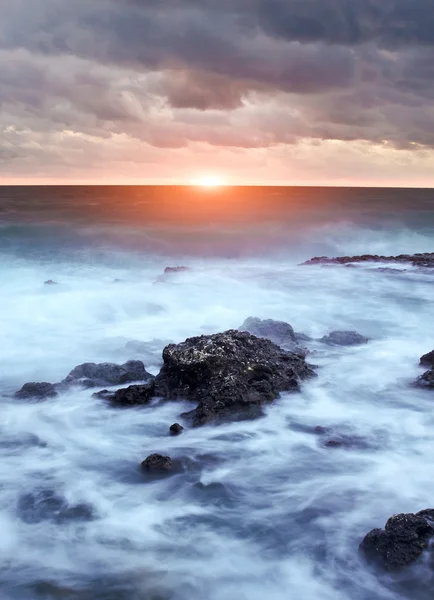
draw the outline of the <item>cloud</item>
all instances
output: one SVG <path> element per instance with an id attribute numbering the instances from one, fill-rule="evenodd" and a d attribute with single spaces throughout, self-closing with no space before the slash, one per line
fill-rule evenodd
<path id="1" fill-rule="evenodd" d="M 146 156 L 150 149 L 188 149 L 199 144 L 217 148 L 257 150 L 305 143 L 310 140 L 364 143 L 416 152 L 421 147 L 434 148 L 434 17 L 431 0 L 97 0 L 31 0 L 0 0 L 2 19 L 0 23 L 0 162 L 2 172 L 23 160 L 63 162 L 55 144 L 66 145 L 69 165 L 90 162 L 96 166 L 111 144 L 118 149 L 121 139 L 146 144 Z"/>

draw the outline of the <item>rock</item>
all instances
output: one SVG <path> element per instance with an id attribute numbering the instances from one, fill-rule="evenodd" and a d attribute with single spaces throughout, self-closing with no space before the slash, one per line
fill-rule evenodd
<path id="1" fill-rule="evenodd" d="M 330 440 L 325 443 L 325 447 L 332 448 L 334 448 L 343 447 L 344 443 L 342 441 L 336 440 Z"/>
<path id="2" fill-rule="evenodd" d="M 118 385 L 129 382 L 146 380 L 152 378 L 152 375 L 146 371 L 143 362 L 136 360 L 132 360 L 122 365 L 110 363 L 102 363 L 98 364 L 92 363 L 85 363 L 74 368 L 69 374 L 61 383 L 61 385 L 82 385 L 87 388 L 112 385 Z"/>
<path id="3" fill-rule="evenodd" d="M 303 333 L 295 332 L 294 333 L 296 341 L 301 342 L 306 342 L 313 341 L 313 338 Z"/>
<path id="4" fill-rule="evenodd" d="M 176 423 L 170 426 L 170 433 L 173 435 L 177 435 L 181 434 L 184 429 L 179 423 Z"/>
<path id="5" fill-rule="evenodd" d="M 434 536 L 434 509 L 427 509 L 415 514 L 398 514 L 391 517 L 387 522 L 384 530 L 376 528 L 366 535 L 360 546 L 360 550 L 368 560 L 373 562 L 389 571 L 394 571 L 407 566 L 417 560 L 429 546 L 429 542 Z"/>
<path id="6" fill-rule="evenodd" d="M 263 320 L 254 317 L 250 317 L 239 327 L 239 331 L 246 331 L 258 337 L 268 339 L 279 345 L 287 343 L 294 345 L 297 341 L 294 331 L 291 325 L 285 322 L 269 319 Z"/>
<path id="7" fill-rule="evenodd" d="M 45 281 L 44 284 L 45 285 L 58 285 L 58 283 L 57 282 L 50 279 L 50 280 Z"/>
<path id="8" fill-rule="evenodd" d="M 175 273 L 188 271 L 191 270 L 189 267 L 181 266 L 178 266 L 174 267 L 166 267 L 164 270 L 164 274 L 171 274 Z"/>
<path id="9" fill-rule="evenodd" d="M 85 504 L 69 505 L 65 498 L 61 497 L 51 490 L 41 490 L 37 492 L 24 494 L 20 497 L 17 504 L 17 511 L 20 518 L 25 522 L 30 524 L 37 523 L 47 520 L 55 522 L 59 524 L 74 520 L 88 521 L 93 518 L 93 510 L 89 505 Z"/>
<path id="10" fill-rule="evenodd" d="M 306 363 L 303 355 L 285 351 L 269 340 L 257 337 L 245 332 L 232 330 L 222 333 L 191 338 L 182 343 L 168 345 L 163 352 L 163 366 L 155 381 L 155 395 L 171 400 L 184 399 L 198 402 L 197 408 L 186 415 L 196 427 L 210 421 L 227 418 L 234 419 L 239 415 L 251 413 L 255 417 L 261 414 L 260 405 L 273 400 L 283 391 L 299 391 L 300 380 L 315 376 L 314 370 Z"/>
<path id="11" fill-rule="evenodd" d="M 428 366 L 432 368 L 434 368 L 434 350 L 424 355 L 420 358 L 420 365 L 424 366 Z"/>
<path id="12" fill-rule="evenodd" d="M 434 389 L 434 368 L 432 368 L 416 379 L 415 385 L 418 387 L 428 389 Z"/>
<path id="13" fill-rule="evenodd" d="M 150 471 L 160 473 L 169 473 L 173 470 L 173 465 L 172 461 L 170 457 L 157 454 L 152 454 L 145 459 L 141 464 L 141 468 L 146 471 Z"/>
<path id="14" fill-rule="evenodd" d="M 365 344 L 369 341 L 369 339 L 358 333 L 354 331 L 334 331 L 329 334 L 322 337 L 320 341 L 327 344 L 332 345 L 349 346 Z"/>
<path id="15" fill-rule="evenodd" d="M 41 400 L 57 396 L 58 394 L 54 385 L 50 383 L 44 382 L 37 383 L 31 382 L 33 383 L 26 383 L 20 390 L 15 393 L 15 398 L 22 399 L 36 399 Z"/>
<path id="16" fill-rule="evenodd" d="M 142 385 L 133 385 L 126 388 L 120 389 L 115 392 L 111 392 L 107 390 L 103 390 L 93 395 L 94 397 L 110 401 L 113 404 L 119 406 L 131 406 L 148 404 L 154 396 L 154 382 L 152 381 Z"/>
<path id="17" fill-rule="evenodd" d="M 416 267 L 429 268 L 434 268 L 434 253 L 425 253 L 421 254 L 412 254 L 414 255 L 402 254 L 397 256 L 365 255 L 349 256 L 329 258 L 330 257 L 315 257 L 301 264 L 304 266 L 309 265 L 330 265 L 356 263 L 370 262 L 403 263 L 409 263 Z"/>

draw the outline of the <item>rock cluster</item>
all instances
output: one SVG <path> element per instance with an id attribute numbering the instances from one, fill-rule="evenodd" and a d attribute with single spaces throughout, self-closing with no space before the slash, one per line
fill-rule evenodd
<path id="1" fill-rule="evenodd" d="M 431 367 L 425 373 L 418 377 L 415 383 L 417 387 L 428 389 L 434 389 L 434 350 L 420 357 L 420 365 Z"/>
<path id="2" fill-rule="evenodd" d="M 417 267 L 434 268 L 434 253 L 424 253 L 422 254 L 412 254 L 414 255 L 403 254 L 396 256 L 392 256 L 372 255 L 368 254 L 364 255 L 350 256 L 336 257 L 332 258 L 324 256 L 320 257 L 315 257 L 301 264 L 304 265 L 323 265 L 344 264 L 370 262 L 382 263 L 409 263 Z"/>

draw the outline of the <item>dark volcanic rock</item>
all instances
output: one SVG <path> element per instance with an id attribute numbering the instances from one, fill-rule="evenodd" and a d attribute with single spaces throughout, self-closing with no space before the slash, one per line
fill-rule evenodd
<path id="1" fill-rule="evenodd" d="M 429 367 L 434 368 L 434 350 L 424 355 L 420 358 L 420 365 Z"/>
<path id="2" fill-rule="evenodd" d="M 366 344 L 369 340 L 369 339 L 358 333 L 354 331 L 334 331 L 329 334 L 322 337 L 320 341 L 327 344 L 333 345 L 348 346 Z"/>
<path id="3" fill-rule="evenodd" d="M 38 399 L 40 400 L 48 398 L 57 396 L 57 392 L 55 387 L 53 384 L 45 382 L 36 383 L 32 382 L 33 383 L 26 383 L 20 390 L 15 393 L 15 397 L 21 399 Z"/>
<path id="4" fill-rule="evenodd" d="M 427 389 L 434 389 L 434 368 L 432 368 L 416 379 L 415 386 Z"/>
<path id="5" fill-rule="evenodd" d="M 258 337 L 269 339 L 278 345 L 287 344 L 287 343 L 295 345 L 297 341 L 294 331 L 291 325 L 285 322 L 269 319 L 263 320 L 253 317 L 248 317 L 239 328 L 239 331 L 246 331 Z"/>
<path id="6" fill-rule="evenodd" d="M 146 471 L 150 471 L 160 473 L 168 473 L 172 471 L 173 467 L 172 461 L 170 457 L 157 454 L 152 454 L 145 459 L 141 464 L 141 468 Z"/>
<path id="7" fill-rule="evenodd" d="M 246 332 L 231 330 L 223 333 L 191 338 L 177 345 L 173 344 L 166 347 L 163 352 L 164 365 L 155 381 L 155 395 L 171 400 L 184 399 L 198 402 L 198 408 L 187 414 L 195 426 L 217 419 L 228 418 L 234 419 L 240 414 L 251 413 L 253 417 L 261 413 L 260 405 L 273 400 L 283 391 L 299 390 L 300 380 L 316 375 L 302 355 L 285 351 L 269 340 L 258 338 Z"/>
<path id="8" fill-rule="evenodd" d="M 93 510 L 89 505 L 85 504 L 69 505 L 65 498 L 61 497 L 51 490 L 41 490 L 35 493 L 28 493 L 21 496 L 18 501 L 17 506 L 17 511 L 20 518 L 27 523 L 36 523 L 47 520 L 53 521 L 59 524 L 73 520 L 87 521 L 93 519 Z"/>
<path id="9" fill-rule="evenodd" d="M 171 435 L 177 435 L 181 434 L 184 429 L 179 423 L 174 423 L 176 424 L 171 425 L 169 430 L 170 430 Z"/>
<path id="10" fill-rule="evenodd" d="M 434 268 L 434 253 L 425 253 L 423 254 L 414 254 L 412 255 L 404 254 L 396 256 L 367 255 L 349 256 L 329 258 L 330 257 L 315 257 L 301 264 L 305 265 L 324 265 L 343 264 L 356 263 L 371 262 L 406 263 L 410 263 L 415 267 Z"/>
<path id="11" fill-rule="evenodd" d="M 85 363 L 74 368 L 69 374 L 61 383 L 63 385 L 82 385 L 89 388 L 94 387 L 113 385 L 118 385 L 135 381 L 143 381 L 151 378 L 153 376 L 146 371 L 143 362 L 136 360 L 131 360 L 122 365 L 110 363 L 102 363 L 98 364 L 92 363 Z"/>
<path id="12" fill-rule="evenodd" d="M 387 570 L 392 571 L 405 567 L 419 558 L 428 547 L 430 539 L 434 538 L 434 509 L 427 509 L 415 514 L 400 514 L 392 516 L 387 522 L 384 530 L 380 529 L 375 529 L 368 533 L 360 545 L 360 549 L 367 559 Z"/>
<path id="13" fill-rule="evenodd" d="M 143 405 L 149 403 L 154 395 L 154 382 L 152 381 L 142 385 L 133 385 L 126 388 L 120 389 L 115 392 L 111 392 L 107 390 L 103 390 L 93 395 L 95 397 L 109 401 L 113 404 L 119 406 L 126 406 Z"/>

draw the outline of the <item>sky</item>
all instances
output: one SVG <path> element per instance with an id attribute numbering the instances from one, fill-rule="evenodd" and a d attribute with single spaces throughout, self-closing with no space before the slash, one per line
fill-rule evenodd
<path id="1" fill-rule="evenodd" d="M 0 183 L 190 183 L 210 176 L 229 184 L 257 184 L 434 186 L 434 0 L 0 0 Z"/>

